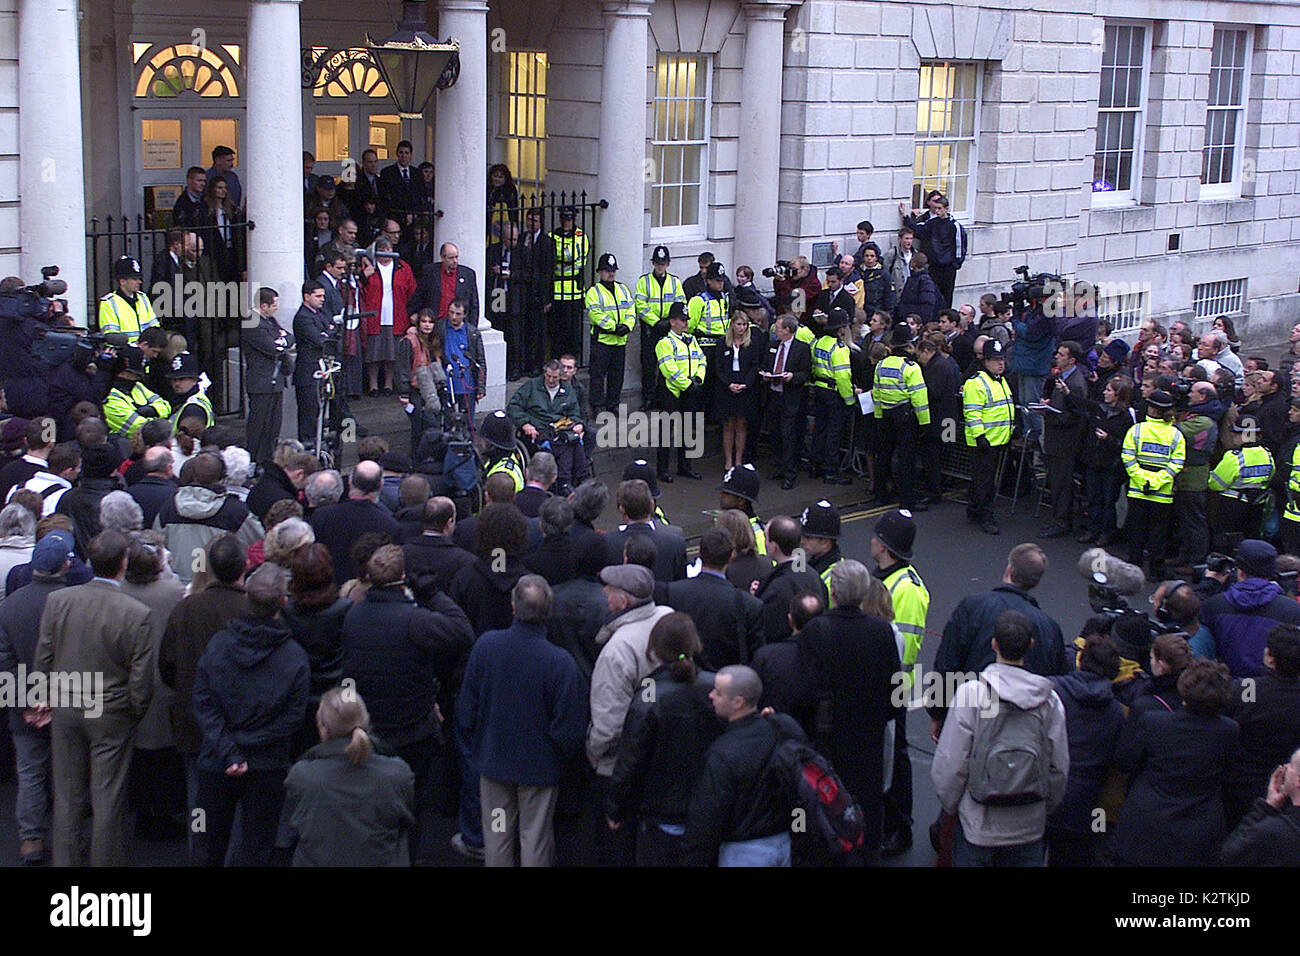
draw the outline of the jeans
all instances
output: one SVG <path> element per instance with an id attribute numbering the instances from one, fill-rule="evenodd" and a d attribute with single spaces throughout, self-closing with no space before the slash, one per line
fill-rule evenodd
<path id="1" fill-rule="evenodd" d="M 480 805 L 480 792 L 479 775 L 467 746 L 460 731 L 456 728 L 453 732 L 456 742 L 457 752 L 460 759 L 460 781 L 459 830 L 465 843 L 469 846 L 480 848 L 484 846 Z"/>
<path id="2" fill-rule="evenodd" d="M 17 794 L 15 813 L 20 840 L 39 839 L 47 842 L 50 836 L 52 803 L 51 776 L 51 746 L 49 728 L 38 729 L 24 727 L 13 730 L 13 739 L 16 756 L 17 778 Z"/>
<path id="3" fill-rule="evenodd" d="M 724 843 L 720 846 L 718 865 L 722 867 L 791 867 L 791 838 L 789 832 L 782 832 L 771 836 L 752 840 L 729 843 Z"/>
<path id="4" fill-rule="evenodd" d="M 1115 536 L 1117 528 L 1115 507 L 1123 476 L 1115 466 L 1099 467 L 1088 466 L 1085 470 L 1084 482 L 1087 516 L 1087 531 L 1095 536 Z"/>
<path id="5" fill-rule="evenodd" d="M 198 769 L 198 801 L 205 813 L 204 826 L 196 836 L 196 863 L 201 866 L 218 867 L 225 865 L 236 809 L 240 811 L 242 830 L 238 859 L 239 865 L 264 867 L 270 865 L 284 798 L 283 787 L 288 768 L 249 770 L 239 777 L 232 777 L 220 772 Z"/>
<path id="6" fill-rule="evenodd" d="M 953 867 L 1044 867 L 1044 842 L 1042 838 L 1029 843 L 1007 846 L 996 846 L 990 847 L 974 845 L 966 840 L 959 821 L 955 829 L 953 849 Z"/>

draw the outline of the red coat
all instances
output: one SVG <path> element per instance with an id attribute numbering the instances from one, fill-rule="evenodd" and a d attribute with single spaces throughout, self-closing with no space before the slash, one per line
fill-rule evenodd
<path id="1" fill-rule="evenodd" d="M 410 325 L 407 304 L 410 297 L 416 290 L 417 284 L 412 270 L 408 264 L 400 259 L 396 259 L 392 279 L 393 307 L 393 318 L 392 335 L 399 337 L 405 334 Z M 382 304 L 383 284 L 377 268 L 363 286 L 361 311 L 376 313 L 364 319 L 364 329 L 367 335 L 378 335 L 381 331 L 379 312 Z"/>

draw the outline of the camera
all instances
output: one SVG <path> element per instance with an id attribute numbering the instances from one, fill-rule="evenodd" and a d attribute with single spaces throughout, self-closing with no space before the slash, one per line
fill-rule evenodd
<path id="1" fill-rule="evenodd" d="M 1015 267 L 1014 272 L 1017 278 L 1012 284 L 1008 292 L 1003 294 L 999 303 L 1009 305 L 1018 313 L 1024 311 L 1032 305 L 1038 305 L 1055 295 L 1064 294 L 1066 283 L 1059 275 L 1048 273 L 1041 273 L 1031 276 L 1027 265 Z"/>
<path id="2" fill-rule="evenodd" d="M 772 278 L 791 279 L 794 275 L 796 271 L 790 260 L 777 260 L 774 266 L 763 269 L 761 274 L 765 277 Z"/>

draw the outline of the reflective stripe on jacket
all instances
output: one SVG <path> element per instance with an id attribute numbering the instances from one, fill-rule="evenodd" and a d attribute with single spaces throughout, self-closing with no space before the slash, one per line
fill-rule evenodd
<path id="1" fill-rule="evenodd" d="M 1014 419 L 1014 403 L 1010 389 L 1004 377 L 995 378 L 986 371 L 981 371 L 964 383 L 962 389 L 966 445 L 975 446 L 980 435 L 985 437 L 991 446 L 1000 446 L 1010 441 Z"/>
<path id="2" fill-rule="evenodd" d="M 1184 466 L 1186 442 L 1179 430 L 1171 423 L 1158 420 L 1148 420 L 1134 425 L 1126 434 L 1121 451 L 1121 459 L 1129 478 L 1128 497 L 1162 503 L 1173 503 L 1173 479 Z"/>

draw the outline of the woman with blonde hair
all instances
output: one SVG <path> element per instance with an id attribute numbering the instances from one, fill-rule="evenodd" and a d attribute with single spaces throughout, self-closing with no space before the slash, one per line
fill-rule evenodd
<path id="1" fill-rule="evenodd" d="M 285 782 L 285 816 L 294 846 L 293 866 L 378 866 L 399 867 L 409 865 L 409 833 L 419 824 L 414 813 L 414 774 L 402 759 L 384 754 L 370 734 L 370 718 L 364 702 L 352 686 L 331 688 L 322 695 L 315 717 L 321 743 L 306 752 L 290 770 Z"/>
<path id="2" fill-rule="evenodd" d="M 745 461 L 748 421 L 756 417 L 758 408 L 758 375 L 766 346 L 765 339 L 752 335 L 749 316 L 741 309 L 733 314 L 723 341 L 715 350 L 713 374 L 717 381 L 713 412 L 723 423 L 724 471 Z"/>
<path id="3" fill-rule="evenodd" d="M 314 531 L 308 523 L 300 518 L 289 518 L 273 527 L 266 535 L 264 541 L 265 561 L 276 563 L 287 569 L 294 553 L 306 545 L 315 541 Z"/>

